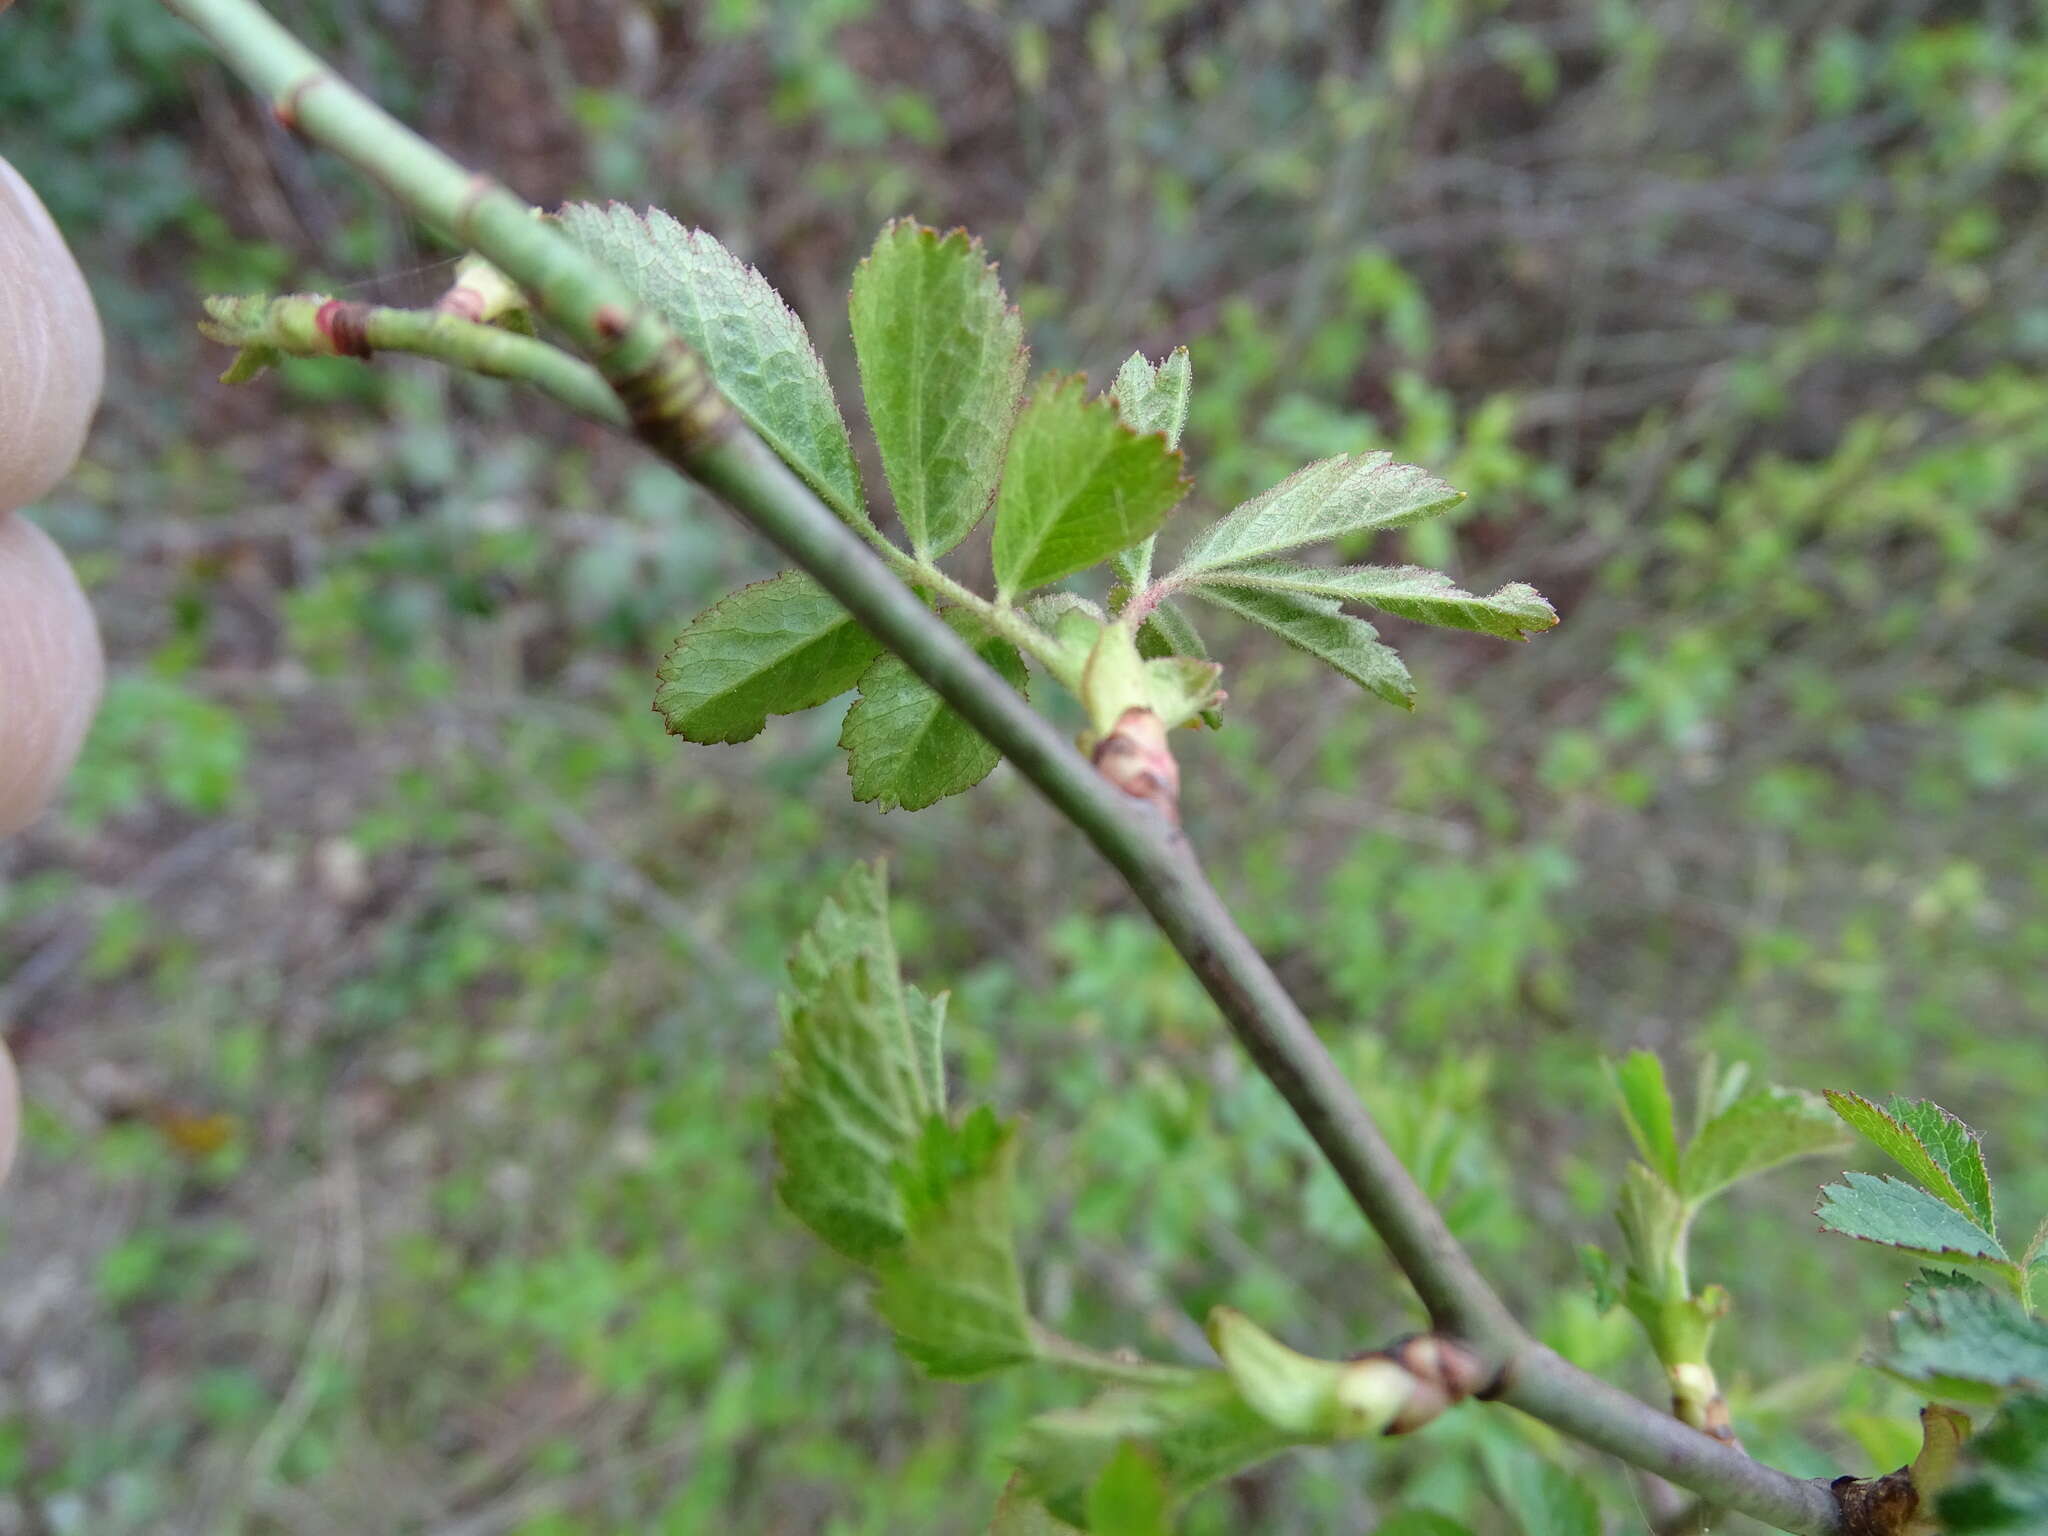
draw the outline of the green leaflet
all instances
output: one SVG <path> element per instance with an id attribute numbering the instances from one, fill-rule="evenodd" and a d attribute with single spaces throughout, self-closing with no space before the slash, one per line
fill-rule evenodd
<path id="1" fill-rule="evenodd" d="M 993 553 L 999 596 L 1004 600 L 1091 567 L 1153 534 L 1186 491 L 1179 455 L 1159 435 L 1139 435 L 1123 422 L 1111 402 L 1087 399 L 1081 378 L 1045 378 L 1018 417 L 997 501 Z"/>
<path id="2" fill-rule="evenodd" d="M 1845 1183 L 1825 1186 L 1816 1213 L 1826 1230 L 1932 1257 L 1991 1263 L 2009 1269 L 2012 1263 L 1996 1239 L 1938 1197 L 1892 1177 L 1851 1172 L 1844 1175 Z"/>
<path id="3" fill-rule="evenodd" d="M 1186 347 L 1178 347 L 1156 367 L 1137 351 L 1120 368 L 1109 391 L 1123 420 L 1137 433 L 1162 433 L 1169 447 L 1178 447 L 1186 423 L 1191 387 L 1191 364 Z M 1119 553 L 1114 560 L 1116 572 L 1134 595 L 1150 582 L 1156 535 L 1149 535 L 1133 548 Z M 1204 655 L 1201 651 L 1182 650 L 1182 654 Z"/>
<path id="4" fill-rule="evenodd" d="M 1702 1127 L 1681 1158 L 1681 1193 L 1690 1201 L 1704 1200 L 1726 1187 L 1791 1159 L 1837 1149 L 1846 1142 L 1838 1122 L 1818 1096 L 1785 1089 L 1768 1088 L 1736 1100 Z"/>
<path id="5" fill-rule="evenodd" d="M 1354 533 L 1403 527 L 1451 509 L 1464 495 L 1417 467 L 1394 463 L 1384 452 L 1342 456 L 1313 463 L 1236 509 L 1192 543 L 1175 575 L 1184 577 L 1259 560 L 1292 549 Z"/>
<path id="6" fill-rule="evenodd" d="M 1186 346 L 1177 348 L 1156 366 L 1136 351 L 1119 368 L 1110 392 L 1123 419 L 1138 433 L 1163 433 L 1170 447 L 1178 447 L 1187 419 L 1191 389 L 1191 362 Z"/>
<path id="7" fill-rule="evenodd" d="M 694 619 L 670 649 L 657 675 L 660 681 L 653 704 L 671 733 L 702 743 L 746 741 L 760 732 L 769 715 L 791 713 L 818 705 L 852 687 L 882 650 L 878 643 L 807 574 L 787 572 L 732 594 Z"/>
<path id="8" fill-rule="evenodd" d="M 1618 1065 L 1604 1063 L 1631 1135 L 1645 1163 L 1654 1170 L 1666 1185 L 1676 1191 L 1681 1181 L 1675 1112 L 1661 1060 L 1653 1053 L 1637 1049 Z"/>
<path id="9" fill-rule="evenodd" d="M 782 1172 L 777 1188 L 790 1209 L 822 1240 L 856 1262 L 873 1265 L 897 1250 L 909 1232 L 909 1216 L 896 1171 L 943 1108 L 934 1091 L 939 1008 L 902 983 L 888 921 L 885 877 L 880 864 L 863 864 L 850 873 L 790 955 L 790 991 L 782 997 L 783 1041 L 771 1121 Z"/>
<path id="10" fill-rule="evenodd" d="M 1395 652 L 1380 641 L 1372 624 L 1341 612 L 1336 600 L 1297 594 L 1203 585 L 1193 589 L 1200 597 L 1265 627 L 1295 647 L 1319 658 L 1382 699 L 1405 708 L 1413 708 L 1414 686 L 1407 668 Z"/>
<path id="11" fill-rule="evenodd" d="M 1124 420 L 1137 432 L 1161 432 L 1170 447 L 1178 447 L 1186 423 L 1192 380 L 1188 349 L 1180 346 L 1156 367 L 1136 351 L 1120 368 L 1110 392 Z M 1206 659 L 1208 652 L 1192 624 L 1169 599 L 1158 603 L 1139 629 L 1138 642 L 1141 655 L 1149 659 L 1176 655 Z M 1150 583 L 1157 534 L 1112 557 L 1114 568 L 1129 593 L 1135 595 Z M 1220 728 L 1220 716 L 1212 709 L 1204 712 L 1205 722 Z"/>
<path id="12" fill-rule="evenodd" d="M 1888 1371 L 1929 1386 L 1944 1396 L 1956 1396 L 1955 1384 L 1972 1384 L 1997 1391 L 2020 1389 L 2048 1392 L 2048 1322 L 2029 1314 L 2008 1294 L 1990 1288 L 1961 1273 L 1924 1272 L 1909 1288 L 1906 1306 L 1892 1317 L 1890 1343 L 1878 1362 Z"/>
<path id="13" fill-rule="evenodd" d="M 826 502 L 849 521 L 867 519 L 860 479 L 850 440 L 827 374 L 800 320 L 759 272 L 744 264 L 707 232 L 687 228 L 658 208 L 642 216 L 627 206 L 564 205 L 558 219 L 569 237 L 606 265 L 682 336 L 704 361 L 722 394 L 758 433 Z"/>
<path id="14" fill-rule="evenodd" d="M 1014 1132 L 985 1107 L 974 1110 L 957 1129 L 934 1115 L 898 1177 L 908 1217 L 906 1242 L 878 1266 L 878 1309 L 895 1332 L 901 1351 L 934 1377 L 949 1379 L 972 1377 L 1034 1358 L 1035 1349 L 1014 1247 L 1013 1200 Z"/>
<path id="15" fill-rule="evenodd" d="M 1201 581 L 1323 596 L 1366 606 L 1409 620 L 1519 640 L 1556 625 L 1556 611 L 1533 588 L 1521 583 L 1507 584 L 1484 598 L 1461 590 L 1444 574 L 1416 566 L 1323 568 L 1278 561 L 1262 561 L 1208 573 Z"/>
<path id="16" fill-rule="evenodd" d="M 995 492 L 1025 376 L 1026 358 L 1021 325 L 979 243 L 959 229 L 945 236 L 905 219 L 887 224 L 854 275 L 849 303 L 852 330 L 867 409 L 899 516 L 913 550 L 921 558 L 933 558 L 956 546 L 979 523 Z"/>
<path id="17" fill-rule="evenodd" d="M 1933 1114 L 1915 1113 L 1915 1121 L 1935 1134 L 1942 1149 L 1940 1156 L 1894 1113 L 1850 1092 L 1829 1089 L 1823 1097 L 1847 1125 L 1900 1166 L 1924 1188 L 1986 1231 L 1991 1232 L 1989 1183 L 1974 1133 L 1934 1105 L 1908 1106 L 1912 1110 L 1931 1110 Z M 1975 1199 L 1962 1192 L 1951 1167 L 1960 1166 L 1976 1191 Z M 1907 1101 L 1894 1099 L 1893 1110 Z"/>
<path id="18" fill-rule="evenodd" d="M 1988 1233 L 1996 1230 L 1994 1194 L 1979 1135 L 1959 1118 L 1930 1101 L 1914 1101 L 1895 1095 L 1886 1107 L 1891 1120 L 1908 1130 L 1940 1165 L 1970 1213 Z"/>
<path id="19" fill-rule="evenodd" d="M 897 657 L 884 654 L 859 677 L 860 696 L 847 714 L 839 743 L 848 754 L 854 799 L 877 804 L 884 811 L 897 807 L 916 811 L 976 785 L 994 769 L 1001 755 Z M 1008 641 L 989 633 L 975 614 L 955 608 L 944 617 L 1020 694 L 1027 691 L 1028 675 L 1021 656 Z"/>

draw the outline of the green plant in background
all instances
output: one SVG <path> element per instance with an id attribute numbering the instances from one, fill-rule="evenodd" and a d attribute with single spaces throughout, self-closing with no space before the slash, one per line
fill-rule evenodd
<path id="1" fill-rule="evenodd" d="M 1697 631 L 1680 636 L 1666 645 L 1661 632 L 1652 632 L 1640 647 L 1628 652 L 1627 686 L 1633 693 L 1616 709 L 1614 731 L 1642 730 L 1649 737 L 1663 731 L 1675 745 L 1688 746 L 1697 738 L 1704 722 L 1711 722 L 1717 704 L 1731 696 L 1729 650 L 1703 625 Z M 1156 1513 L 1160 1491 L 1155 1485 L 1157 1460 L 1143 1448 L 1149 1436 L 1153 1441 L 1169 1433 L 1171 1421 L 1135 1412 L 1124 1418 L 1109 1417 L 1105 1421 L 1120 1446 L 1094 1475 L 1098 1486 L 1084 1496 L 1078 1515 L 1101 1529 L 1145 1529 L 1144 1522 Z M 1598 1522 L 1588 1493 L 1546 1460 L 1524 1460 L 1520 1463 L 1489 1446 L 1485 1461 L 1490 1482 L 1514 1495 L 1505 1501 L 1516 1519 L 1533 1529 L 1540 1510 L 1555 1520 L 1556 1529 L 1588 1529 Z M 912 744 L 899 754 L 903 765 L 879 772 L 879 778 L 871 781 L 887 784 L 916 771 L 918 759 L 943 765 L 956 756 L 943 750 L 934 755 L 932 749 L 946 747 L 949 742 L 961 758 L 969 752 L 986 753 L 985 761 L 991 764 L 996 760 L 966 726 L 963 716 L 898 662 L 898 678 L 907 693 L 922 706 L 922 713 L 911 712 L 908 717 L 922 729 L 905 737 Z M 1085 601 L 1097 601 L 1101 623 L 1143 622 L 1139 634 L 1140 660 L 1148 660 L 1146 632 L 1164 627 L 1170 592 L 1161 593 L 1161 603 L 1150 615 L 1133 611 L 1133 599 L 1147 584 L 1143 577 L 1133 578 L 1128 567 L 1135 564 L 1135 551 L 1126 551 L 1113 558 L 1119 580 L 1128 590 L 1075 594 Z M 2023 1420 L 2018 1434 L 1985 1441 L 1996 1454 L 1987 1463 L 1986 1479 L 1997 1483 L 1997 1496 L 2015 1509 L 2025 1510 L 2028 1457 Z M 1294 408 L 1281 423 L 1276 411 L 1276 432 L 1283 423 L 1288 433 L 1300 441 L 1318 437 L 1319 441 L 1298 451 L 1314 453 L 1341 451 L 1350 441 L 1398 441 L 1393 436 L 1375 437 L 1360 429 L 1357 417 L 1336 421 L 1322 418 L 1310 419 L 1305 411 Z M 1983 745 L 1977 753 L 1994 767 L 2009 749 L 1999 744 L 2016 742 L 2021 753 L 2028 750 L 2025 719 L 2014 720 L 2011 708 L 1998 715 L 1987 709 Z M 1767 530 L 1783 509 L 1782 497 L 1806 505 L 1801 490 L 1767 474 L 1758 476 L 1758 486 L 1753 488 L 1755 520 Z M 1955 878 L 1927 895 L 1931 910 L 1937 908 L 1936 917 L 1948 912 L 1968 912 L 1974 899 L 1968 872 L 1960 869 Z M 461 939 L 460 952 L 474 956 L 487 950 L 492 941 L 475 917 L 466 914 L 453 925 Z M 618 419 L 624 415 L 600 379 L 579 375 L 580 384 L 598 386 L 585 396 L 595 410 Z M 1025 620 L 1057 639 L 1059 634 L 1059 614 L 1046 615 L 1029 603 L 1008 605 Z M 1781 809 L 1811 789 L 1793 780 L 1768 786 L 1778 798 L 1771 803 Z M 1561 782 L 1589 782 L 1572 778 L 1573 772 L 1599 774 L 1609 769 L 1601 763 L 1574 768 L 1561 756 L 1559 772 Z M 1422 393 L 1411 392 L 1402 396 L 1404 406 L 1420 418 L 1432 404 Z M 712 373 L 729 399 L 743 392 L 736 379 L 713 365 Z M 1676 1175 L 1667 1167 L 1662 1171 L 1665 1189 L 1678 1191 L 1683 1199 L 1684 1173 L 1682 1157 Z M 1425 450 L 1407 447 L 1403 439 L 1403 455 L 1440 463 L 1441 446 Z M 885 447 L 883 465 L 899 506 L 905 498 Z M 1006 1503 L 1006 1516 L 1020 1523 L 1030 1520 L 1020 1498 Z M 1247 490 L 1268 482 L 1279 472 L 1279 466 L 1263 464 Z M 915 1151 L 905 1156 L 899 1152 L 902 1176 L 916 1182 L 910 1169 L 921 1161 Z M 1442 39 L 1424 38 L 1410 47 L 1421 57 L 1440 47 Z M 779 443 L 776 450 L 801 473 L 804 468 L 790 449 Z M 1439 897 L 1440 905 L 1450 912 L 1458 911 L 1455 893 L 1445 892 Z M 1219 376 L 1216 409 L 1223 408 L 1228 382 Z M 1191 653 L 1191 646 L 1169 642 L 1169 652 L 1185 657 Z M 1626 792 L 1625 774 L 1614 771 L 1617 797 Z M 927 1168 L 926 1190 L 938 1188 L 939 1175 Z M 1940 469 L 1930 463 L 1927 471 L 1931 483 L 1941 483 Z M 1760 71 L 1768 64 L 1768 48 L 1756 49 Z M 1457 874 L 1456 861 L 1446 861 L 1445 879 Z M 1417 1515 L 1423 1529 L 1437 1529 L 1428 1516 Z M 1854 469 L 1854 456 L 1845 453 L 1842 471 Z M 947 775 L 956 778 L 965 774 L 965 766 L 953 766 Z M 1421 525 L 1427 532 L 1442 533 L 1445 524 Z M 1113 389 L 1121 406 L 1126 393 L 1135 395 L 1135 390 Z M 883 667 L 885 659 L 878 657 L 869 663 L 869 672 Z M 1645 1159 L 1658 1162 L 1662 1156 L 1644 1148 Z M 1012 641 L 1017 655 L 1027 656 L 1033 653 Z M 1674 544 L 1683 544 L 1684 529 L 1674 531 Z M 1077 1512 L 1071 1499 L 1061 1507 L 1069 1514 Z M 1370 969 L 1364 960 L 1354 961 L 1356 971 Z M 1281 1310 L 1269 1313 L 1261 1306 L 1259 1315 L 1286 1316 Z M 1042 669 L 1058 678 L 1058 674 L 1041 658 Z M 394 959 L 393 970 L 403 970 L 402 956 Z M 942 607 L 949 599 L 942 591 L 935 598 Z M 947 1166 L 965 1166 L 965 1158 L 952 1160 Z M 1215 583 L 1217 590 L 1230 590 L 1231 583 Z M 860 792 L 861 780 L 856 763 L 856 792 Z M 1245 584 L 1252 591 L 1269 590 L 1252 583 Z M 978 630 L 967 637 L 974 641 L 982 638 Z M 1618 21 L 1614 25 L 1625 33 L 1629 29 Z M 593 1295 L 602 1293 L 604 1286 L 594 1286 Z M 1536 55 L 1542 53 L 1541 44 L 1533 44 Z M 864 703 L 869 692 L 864 685 L 861 690 Z M 1692 1299 L 1687 1285 L 1678 1287 Z M 1205 372 L 1211 368 L 1204 351 Z M 872 386 L 869 416 L 873 419 Z M 1733 1269 L 1721 1271 L 1725 1276 L 1737 1273 Z M 890 678 L 885 673 L 877 689 Z M 887 1296 L 887 1279 L 880 1294 Z M 632 279 L 631 270 L 619 274 Z M 1265 457 L 1272 458 L 1268 442 Z M 1704 1358 L 1704 1338 L 1699 1352 Z M 942 732 L 940 725 L 954 727 Z M 1547 1490 L 1541 1497 L 1534 1490 Z"/>

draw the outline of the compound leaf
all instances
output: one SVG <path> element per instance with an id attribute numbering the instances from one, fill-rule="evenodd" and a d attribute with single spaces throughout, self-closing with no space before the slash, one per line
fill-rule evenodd
<path id="1" fill-rule="evenodd" d="M 958 544 L 982 518 L 996 489 L 1025 377 L 1026 358 L 1021 325 L 979 243 L 960 229 L 946 235 L 904 219 L 887 224 L 854 274 L 850 302 L 852 331 L 868 414 L 899 516 L 913 549 L 922 558 L 936 557 Z"/>
<path id="2" fill-rule="evenodd" d="M 1208 582 L 1322 596 L 1371 607 L 1400 618 L 1521 641 L 1558 623 L 1556 611 L 1531 586 L 1510 583 L 1483 597 L 1462 590 L 1442 573 L 1416 566 L 1324 568 L 1277 561 L 1262 561 L 1211 572 L 1201 579 Z"/>
<path id="3" fill-rule="evenodd" d="M 722 394 L 781 458 L 845 519 L 865 520 L 864 498 L 852 446 L 826 371 L 800 320 L 759 272 L 742 262 L 709 234 L 686 227 L 660 209 L 642 215 L 627 206 L 571 203 L 559 211 L 560 224 L 569 237 L 609 268 L 673 328 L 703 360 Z"/>
<path id="4" fill-rule="evenodd" d="M 1018 417 L 997 501 L 993 554 L 999 593 L 1005 599 L 1093 566 L 1153 535 L 1187 490 L 1179 456 L 1159 434 L 1141 435 L 1124 423 L 1111 401 L 1087 399 L 1083 379 L 1074 376 L 1044 379 Z"/>
<path id="5" fill-rule="evenodd" d="M 1205 585 L 1192 589 L 1202 598 L 1270 630 L 1288 643 L 1320 659 L 1382 699 L 1407 709 L 1414 706 L 1414 684 L 1406 667 L 1395 652 L 1379 640 L 1376 629 L 1365 620 L 1341 612 L 1336 600 L 1307 595 Z"/>
<path id="6" fill-rule="evenodd" d="M 914 1005 L 902 983 L 888 924 L 886 882 L 881 864 L 855 866 L 790 954 L 790 990 L 782 997 L 783 1037 L 771 1123 L 782 1172 L 777 1188 L 788 1207 L 822 1240 L 856 1262 L 873 1265 L 897 1250 L 909 1231 L 909 1214 L 896 1172 L 940 1109 L 931 1088 L 936 1041 L 922 1036 L 937 1020 L 913 1023 Z"/>
<path id="7" fill-rule="evenodd" d="M 884 654 L 859 677 L 860 695 L 845 718 L 839 745 L 848 753 L 854 799 L 877 804 L 884 811 L 897 807 L 915 811 L 975 786 L 995 768 L 1001 754 L 897 657 Z M 991 632 L 968 610 L 948 610 L 944 617 L 1019 693 L 1026 691 L 1029 675 L 1014 645 Z"/>
<path id="8" fill-rule="evenodd" d="M 1463 495 L 1420 468 L 1394 463 L 1385 452 L 1341 456 L 1308 465 L 1263 494 L 1243 504 L 1207 530 L 1189 547 L 1176 574 L 1183 577 L 1260 560 L 1289 550 L 1359 532 L 1400 528 L 1439 514 L 1463 501 Z"/>
<path id="9" fill-rule="evenodd" d="M 2010 1269 L 2012 1263 L 1996 1239 L 1939 1197 L 1892 1177 L 1851 1172 L 1844 1175 L 1845 1183 L 1825 1186 L 1816 1213 L 1826 1230 L 1928 1256 L 1988 1263 Z"/>
<path id="10" fill-rule="evenodd" d="M 907 1216 L 907 1240 L 879 1265 L 878 1307 L 905 1354 L 936 1378 L 972 1377 L 1034 1358 L 1035 1350 L 1014 1244 L 1012 1205 L 1015 1134 L 985 1107 L 975 1110 L 957 1129 L 935 1114 L 899 1170 L 898 1182 Z"/>
<path id="11" fill-rule="evenodd" d="M 653 703 L 671 733 L 699 743 L 740 742 L 759 734 L 770 714 L 788 714 L 820 704 L 852 687 L 881 652 L 881 646 L 806 573 L 788 572 L 739 590 L 696 617 L 673 644 L 657 674 L 660 684 Z"/>
<path id="12" fill-rule="evenodd" d="M 1687 1200 L 1702 1200 L 1733 1184 L 1789 1160 L 1841 1148 L 1846 1140 L 1838 1120 L 1817 1096 L 1788 1089 L 1770 1088 L 1740 1098 L 1706 1123 L 1682 1155 L 1680 1189 Z"/>

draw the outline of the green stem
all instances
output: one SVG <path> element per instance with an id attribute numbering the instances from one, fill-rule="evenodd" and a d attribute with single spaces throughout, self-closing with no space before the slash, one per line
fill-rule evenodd
<path id="1" fill-rule="evenodd" d="M 1102 1380 L 1141 1386 L 1178 1386 L 1197 1381 L 1204 1373 L 1197 1369 L 1123 1357 L 1098 1350 L 1066 1337 L 1034 1321 L 1032 1325 L 1034 1346 L 1040 1360 L 1066 1367 Z"/>
<path id="2" fill-rule="evenodd" d="M 200 327 L 211 339 L 246 349 L 295 356 L 365 356 L 374 351 L 402 352 L 429 358 L 459 369 L 531 385 L 580 415 L 610 427 L 628 426 L 626 411 L 602 375 L 584 361 L 536 339 L 446 313 L 348 303 L 318 295 L 209 299 L 209 319 Z"/>
<path id="3" fill-rule="evenodd" d="M 468 172 L 347 86 L 251 0 L 163 0 L 196 25 L 231 66 L 271 98 L 281 119 L 351 161 L 414 213 L 495 262 L 595 363 L 626 405 L 636 436 L 714 492 L 814 578 L 1006 756 L 1116 867 L 1211 995 L 1255 1063 L 1283 1095 L 1421 1296 L 1437 1330 L 1467 1340 L 1501 1371 L 1495 1395 L 1596 1446 L 1790 1532 L 1834 1536 L 1840 1517 L 1826 1488 L 1757 1464 L 1563 1361 L 1524 1334 L 1387 1143 L 1315 1031 L 1220 901 L 1179 832 L 1160 813 L 1113 788 L 890 570 L 890 564 L 816 497 L 719 398 L 700 362 L 614 277 L 496 184 Z"/>

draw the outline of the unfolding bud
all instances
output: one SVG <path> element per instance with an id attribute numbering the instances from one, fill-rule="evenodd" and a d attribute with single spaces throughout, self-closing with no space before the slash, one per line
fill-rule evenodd
<path id="1" fill-rule="evenodd" d="M 100 398 L 104 366 L 104 342 L 94 305 L 80 270 L 42 202 L 5 160 L 0 158 L 0 513 L 38 501 L 67 474 L 76 460 Z"/>
<path id="2" fill-rule="evenodd" d="M 526 296 L 500 269 L 484 258 L 472 253 L 458 263 L 452 284 L 435 305 L 437 311 L 475 322 L 487 324 L 499 323 L 529 333 L 532 329 Z"/>
<path id="3" fill-rule="evenodd" d="M 1386 1432 L 1390 1434 L 1408 1433 L 1435 1419 L 1442 1411 L 1485 1389 L 1489 1379 L 1483 1362 L 1472 1350 L 1457 1341 L 1439 1335 L 1425 1334 L 1406 1337 L 1379 1354 L 1407 1371 L 1417 1386 Z"/>
<path id="4" fill-rule="evenodd" d="M 1276 1428 L 1308 1442 L 1408 1433 L 1421 1427 L 1486 1384 L 1479 1357 L 1455 1341 L 1431 1335 L 1415 1336 L 1387 1349 L 1346 1361 L 1330 1361 L 1304 1355 L 1279 1342 L 1233 1308 L 1216 1308 L 1210 1315 L 1207 1332 L 1244 1402 Z"/>
<path id="5" fill-rule="evenodd" d="M 1173 821 L 1178 821 L 1179 769 L 1167 742 L 1166 726 L 1159 716 L 1148 709 L 1131 708 L 1116 720 L 1113 729 L 1096 744 L 1091 757 L 1099 773 L 1131 797 L 1154 804 Z"/>

